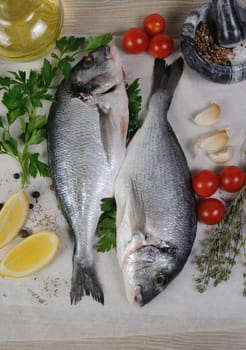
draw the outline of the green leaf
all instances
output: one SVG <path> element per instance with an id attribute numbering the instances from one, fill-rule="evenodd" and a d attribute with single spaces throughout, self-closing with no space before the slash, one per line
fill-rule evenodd
<path id="1" fill-rule="evenodd" d="M 31 161 L 29 156 L 29 165 L 28 170 L 30 174 L 33 178 L 36 178 L 37 174 L 38 174 L 38 170 L 36 166 L 35 162 Z M 33 157 L 33 154 L 32 155 Z"/>
<path id="2" fill-rule="evenodd" d="M 46 135 L 46 130 L 44 129 L 40 129 L 38 130 L 34 129 L 29 138 L 28 143 L 30 145 L 39 144 L 45 139 Z"/>
<path id="3" fill-rule="evenodd" d="M 101 252 L 105 252 L 110 250 L 116 246 L 116 203 L 114 198 L 104 198 L 101 202 L 101 209 L 102 213 L 98 223 L 97 230 L 96 232 L 99 239 L 97 250 L 97 251 Z"/>
<path id="4" fill-rule="evenodd" d="M 2 100 L 2 102 L 6 107 L 9 110 L 15 110 L 19 108 L 22 114 L 24 114 L 25 110 L 25 100 L 23 94 L 23 92 L 20 86 L 15 86 L 13 87 L 4 93 Z"/>
<path id="5" fill-rule="evenodd" d="M 3 128 L 3 118 L 4 117 L 0 116 L 0 128 Z"/>
<path id="6" fill-rule="evenodd" d="M 101 209 L 104 214 L 106 213 L 110 213 L 112 216 L 115 210 L 116 212 L 116 203 L 114 198 L 105 198 L 103 199 L 102 200 L 101 205 Z"/>
<path id="7" fill-rule="evenodd" d="M 11 83 L 11 79 L 8 77 L 0 77 L 0 86 L 5 87 L 9 87 Z"/>
<path id="8" fill-rule="evenodd" d="M 45 177 L 49 177 L 50 175 L 49 169 L 47 164 L 43 162 L 39 161 L 37 162 L 37 166 L 40 176 Z"/>
<path id="9" fill-rule="evenodd" d="M 39 90 L 41 91 L 36 91 L 33 93 L 32 94 L 30 98 L 31 103 L 34 108 L 40 107 L 44 106 L 43 105 L 42 101 L 44 100 L 48 100 L 50 101 L 54 100 L 53 96 L 52 95 L 47 93 L 46 90 Z"/>
<path id="10" fill-rule="evenodd" d="M 41 69 L 41 75 L 43 83 L 43 84 L 45 87 L 49 87 L 55 75 L 55 71 L 52 66 L 50 62 L 45 58 L 43 62 L 43 65 Z"/>
<path id="11" fill-rule="evenodd" d="M 26 129 L 26 123 L 24 118 L 22 117 L 19 118 L 20 123 L 20 127 L 22 132 L 25 133 Z"/>
<path id="12" fill-rule="evenodd" d="M 27 129 L 27 130 L 31 132 L 35 130 L 35 129 L 39 129 L 43 128 L 46 124 L 47 123 L 47 119 L 45 115 L 40 115 L 42 116 L 36 116 L 31 118 L 28 124 Z"/>
<path id="13" fill-rule="evenodd" d="M 31 97 L 30 100 L 33 107 L 36 108 L 40 107 L 40 109 L 43 105 L 39 97 L 36 97 L 35 95 Z"/>
<path id="14" fill-rule="evenodd" d="M 25 83 L 26 81 L 26 72 L 24 71 L 19 71 L 17 72 L 11 71 L 8 72 L 10 73 L 14 76 L 15 80 L 15 82 L 20 83 Z"/>
<path id="15" fill-rule="evenodd" d="M 69 37 L 64 36 L 56 41 L 56 46 L 62 54 L 67 53 L 69 53 L 77 51 L 81 46 L 84 41 L 84 38 L 80 37 L 68 36 Z"/>
<path id="16" fill-rule="evenodd" d="M 48 165 L 38 159 L 39 157 L 39 153 L 29 154 L 29 172 L 31 176 L 35 178 L 39 172 L 40 176 L 46 177 L 50 176 L 49 173 Z"/>
<path id="17" fill-rule="evenodd" d="M 37 71 L 31 70 L 29 76 L 29 77 L 26 82 L 25 86 L 26 90 L 28 93 L 30 95 L 35 92 L 40 85 L 41 76 Z"/>
<path id="18" fill-rule="evenodd" d="M 141 110 L 142 98 L 140 94 L 140 92 L 139 79 L 137 79 L 133 81 L 133 83 L 128 86 L 127 87 L 128 102 L 129 114 L 129 120 L 127 136 L 128 139 L 132 138 L 139 126 L 139 113 Z"/>
<path id="19" fill-rule="evenodd" d="M 99 48 L 99 47 L 107 45 L 113 38 L 113 34 L 109 34 L 111 33 L 107 34 L 101 35 L 98 36 L 88 37 L 87 42 L 85 47 L 85 51 L 90 52 L 92 52 Z"/>
<path id="20" fill-rule="evenodd" d="M 2 140 L 1 138 L 2 145 L 6 151 L 9 155 L 18 156 L 18 144 L 16 140 L 12 137 L 8 135 L 7 136 L 6 130 L 2 135 Z"/>
<path id="21" fill-rule="evenodd" d="M 10 125 L 12 125 L 18 117 L 24 114 L 24 111 L 19 108 L 14 109 L 16 110 L 10 110 L 7 114 L 7 118 L 9 126 Z"/>
<path id="22" fill-rule="evenodd" d="M 68 80 L 71 69 L 71 65 L 68 60 L 66 56 L 65 58 L 61 60 L 58 64 L 59 71 L 60 70 L 63 74 L 65 79 Z"/>

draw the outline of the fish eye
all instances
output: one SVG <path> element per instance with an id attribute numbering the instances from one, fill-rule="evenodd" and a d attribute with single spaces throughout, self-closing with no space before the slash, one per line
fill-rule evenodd
<path id="1" fill-rule="evenodd" d="M 165 253 L 169 253 L 169 246 L 165 246 L 160 248 L 160 252 Z"/>
<path id="2" fill-rule="evenodd" d="M 160 274 L 156 277 L 155 282 L 156 286 L 158 287 L 162 287 L 166 285 L 167 281 L 167 279 L 165 275 L 161 274 Z"/>
<path id="3" fill-rule="evenodd" d="M 83 69 L 90 69 L 94 64 L 94 60 L 93 56 L 86 56 L 85 58 L 84 56 L 82 67 L 83 65 Z"/>
<path id="4" fill-rule="evenodd" d="M 172 256 L 175 256 L 176 254 L 176 247 L 172 246 L 163 246 L 165 247 L 161 247 L 160 250 L 161 253 L 168 254 Z"/>

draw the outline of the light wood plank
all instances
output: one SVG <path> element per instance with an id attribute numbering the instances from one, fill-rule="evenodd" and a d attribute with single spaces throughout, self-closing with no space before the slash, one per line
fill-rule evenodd
<path id="1" fill-rule="evenodd" d="M 120 34 L 129 27 L 142 25 L 143 19 L 147 14 L 155 12 L 162 14 L 167 19 L 167 32 L 175 37 L 179 37 L 182 25 L 186 17 L 191 11 L 204 2 L 204 0 L 192 0 L 194 1 L 180 0 L 122 0 L 63 0 L 65 17 L 63 31 L 64 34 L 69 34 L 73 33 L 81 35 L 86 34 L 94 34 L 112 32 Z"/>
<path id="2" fill-rule="evenodd" d="M 201 350 L 245 350 L 246 346 L 246 335 L 245 330 L 227 330 L 229 331 L 211 332 L 201 332 L 179 333 L 175 333 L 171 335 L 159 335 L 146 337 L 144 336 L 139 336 L 116 338 L 106 338 L 84 339 L 77 341 L 55 341 L 21 342 L 7 342 L 0 344 L 0 349 L 3 350 L 59 350 L 97 350 L 101 349 L 110 350 L 147 350 Z"/>

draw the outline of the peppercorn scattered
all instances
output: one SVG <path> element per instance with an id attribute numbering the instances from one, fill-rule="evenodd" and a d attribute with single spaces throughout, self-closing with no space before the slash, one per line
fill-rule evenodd
<path id="1" fill-rule="evenodd" d="M 36 191 L 33 191 L 35 192 L 31 192 L 33 193 L 31 194 L 33 198 L 35 198 L 36 199 L 40 197 L 40 192 Z"/>
<path id="2" fill-rule="evenodd" d="M 14 179 L 19 179 L 20 178 L 20 174 L 18 173 L 16 173 L 13 175 Z"/>
<path id="3" fill-rule="evenodd" d="M 31 202 L 29 205 L 29 209 L 33 209 L 34 207 L 34 206 Z"/>
<path id="4" fill-rule="evenodd" d="M 229 54 L 232 53 L 232 48 L 225 48 L 221 46 L 216 42 L 215 35 L 206 23 L 202 22 L 201 21 L 197 27 L 195 34 L 195 43 L 198 49 L 203 56 L 208 60 L 218 65 L 231 66 L 231 62 L 228 57 Z"/>
<path id="5" fill-rule="evenodd" d="M 25 238 L 30 236 L 31 234 L 31 232 L 27 229 L 22 229 L 19 233 L 19 236 L 20 234 L 21 238 Z"/>
<path id="6" fill-rule="evenodd" d="M 0 203 L 0 210 L 3 208 L 4 204 L 5 203 Z"/>

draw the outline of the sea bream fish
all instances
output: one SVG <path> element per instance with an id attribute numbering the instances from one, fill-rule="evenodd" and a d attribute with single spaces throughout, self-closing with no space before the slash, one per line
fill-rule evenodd
<path id="1" fill-rule="evenodd" d="M 113 188 L 115 179 L 125 155 L 126 134 L 128 125 L 128 100 L 125 87 L 123 70 L 119 52 L 116 47 L 104 46 L 82 58 L 72 70 L 69 79 L 62 82 L 57 91 L 55 101 L 51 107 L 48 120 L 48 156 L 51 175 L 58 199 L 75 239 L 73 259 L 73 268 L 71 286 L 71 303 L 76 303 L 85 295 L 90 295 L 99 302 L 104 303 L 104 296 L 99 278 L 96 271 L 94 252 L 95 248 L 95 233 L 100 215 L 100 203 L 103 198 L 113 196 Z"/>
<path id="2" fill-rule="evenodd" d="M 148 101 L 148 108 L 142 125 L 138 130 L 129 144 L 124 162 L 117 177 L 115 185 L 115 195 L 117 207 L 117 253 L 119 262 L 123 275 L 127 297 L 130 303 L 136 303 L 141 306 L 145 305 L 161 292 L 168 284 L 181 270 L 185 264 L 192 248 L 196 233 L 196 211 L 195 200 L 191 185 L 191 177 L 186 158 L 172 128 L 167 119 L 167 115 L 174 91 L 183 72 L 183 59 L 180 58 L 169 66 L 162 60 L 155 59 L 151 96 Z"/>

